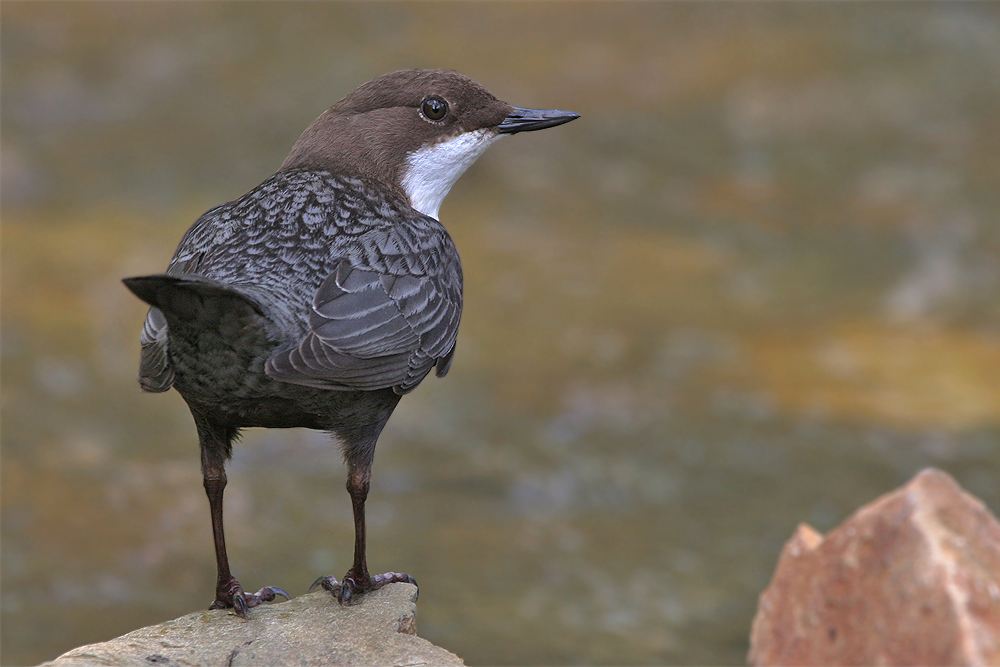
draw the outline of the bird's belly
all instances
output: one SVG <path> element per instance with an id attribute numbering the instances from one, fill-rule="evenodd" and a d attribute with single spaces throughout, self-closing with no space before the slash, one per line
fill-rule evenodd
<path id="1" fill-rule="evenodd" d="M 371 391 L 324 389 L 277 381 L 264 374 L 264 363 L 275 346 L 262 343 L 237 345 L 226 344 L 204 331 L 193 339 L 171 338 L 169 350 L 170 362 L 175 372 L 174 387 L 191 407 L 238 428 L 249 427 L 283 428 L 300 427 L 339 431 L 343 427 L 370 421 L 364 414 L 365 406 L 375 407 L 370 417 L 377 421 L 387 419 L 392 407 L 386 411 L 380 406 L 391 404 L 394 408 L 397 397 L 391 389 Z"/>

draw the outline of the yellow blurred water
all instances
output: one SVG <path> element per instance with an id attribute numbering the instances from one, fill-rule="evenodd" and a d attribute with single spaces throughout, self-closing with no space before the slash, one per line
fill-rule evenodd
<path id="1" fill-rule="evenodd" d="M 193 426 L 178 395 L 141 395 L 134 381 L 143 311 L 118 280 L 164 269 L 183 230 L 205 209 L 241 194 L 273 172 L 300 131 L 326 107 L 372 76 L 403 67 L 445 66 L 468 73 L 513 105 L 573 109 L 584 116 L 572 125 L 499 143 L 460 180 L 441 211 L 466 267 L 466 306 L 455 364 L 446 380 L 430 379 L 402 402 L 380 442 L 369 506 L 372 568 L 408 571 L 420 580 L 419 633 L 475 664 L 719 664 L 743 661 L 752 612 L 782 543 L 801 520 L 827 530 L 858 506 L 931 464 L 944 469 L 998 511 L 1000 391 L 1000 188 L 1000 8 L 991 4 L 317 3 L 92 3 L 3 3 L 2 12 L 2 587 L 2 664 L 27 664 L 205 606 L 212 600 L 214 562 Z M 230 467 L 226 512 L 232 567 L 246 586 L 279 585 L 299 595 L 318 574 L 342 574 L 351 563 L 352 525 L 338 452 L 321 433 L 248 431 Z"/>

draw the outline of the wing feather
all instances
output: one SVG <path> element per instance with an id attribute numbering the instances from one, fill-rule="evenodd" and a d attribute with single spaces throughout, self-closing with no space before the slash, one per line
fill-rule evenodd
<path id="1" fill-rule="evenodd" d="M 355 256 L 337 261 L 330 274 L 315 292 L 309 317 L 309 331 L 296 345 L 274 353 L 264 366 L 268 375 L 281 381 L 318 387 L 371 390 L 392 387 L 400 394 L 413 389 L 436 364 L 439 376 L 447 372 L 456 339 L 462 304 L 462 276 L 457 254 L 443 230 L 439 231 L 447 242 L 431 244 L 403 236 L 389 239 L 379 238 L 361 248 Z"/>
<path id="2" fill-rule="evenodd" d="M 149 309 L 140 337 L 141 348 L 139 370 L 139 383 L 143 390 L 149 392 L 164 392 L 171 388 L 174 378 L 174 372 L 170 365 L 167 354 L 168 346 L 168 331 L 166 319 L 160 310 L 156 308 Z"/>

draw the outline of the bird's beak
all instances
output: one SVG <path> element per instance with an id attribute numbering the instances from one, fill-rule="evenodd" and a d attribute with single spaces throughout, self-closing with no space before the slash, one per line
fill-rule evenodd
<path id="1" fill-rule="evenodd" d="M 552 127 L 566 123 L 580 117 L 578 113 L 556 110 L 542 110 L 513 107 L 512 111 L 507 116 L 495 129 L 501 134 L 514 134 L 519 132 L 539 130 Z"/>

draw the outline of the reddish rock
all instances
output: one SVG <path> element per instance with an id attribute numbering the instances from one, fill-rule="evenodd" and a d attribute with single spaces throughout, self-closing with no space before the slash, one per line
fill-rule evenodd
<path id="1" fill-rule="evenodd" d="M 784 548 L 770 586 L 761 595 L 751 634 L 750 665 L 1000 665 L 1000 524 L 982 503 L 962 490 L 949 475 L 929 468 L 916 476 L 909 484 L 868 504 L 825 537 L 803 524 Z"/>

